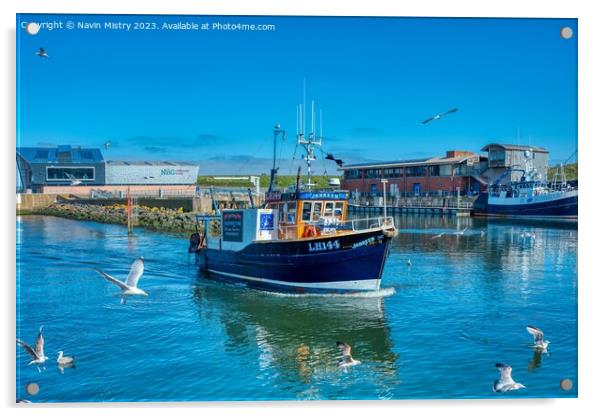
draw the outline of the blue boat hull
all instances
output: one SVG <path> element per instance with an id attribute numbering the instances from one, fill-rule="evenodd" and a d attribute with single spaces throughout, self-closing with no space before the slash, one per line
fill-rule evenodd
<path id="1" fill-rule="evenodd" d="M 477 199 L 474 204 L 474 214 L 478 215 L 506 217 L 520 217 L 550 219 L 566 219 L 568 220 L 577 219 L 578 215 L 578 197 L 574 196 L 540 203 L 516 204 L 500 205 L 488 203 L 488 193 L 483 193 Z"/>
<path id="2" fill-rule="evenodd" d="M 378 290 L 391 238 L 385 235 L 381 229 L 370 232 L 296 241 L 266 242 L 255 242 L 238 252 L 206 248 L 197 253 L 197 261 L 202 271 L 210 278 L 235 283 L 242 283 L 249 287 L 271 291 L 295 293 L 345 293 Z"/>

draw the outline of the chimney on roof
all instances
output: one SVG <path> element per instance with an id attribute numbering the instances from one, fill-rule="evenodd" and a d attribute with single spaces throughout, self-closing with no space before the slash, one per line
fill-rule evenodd
<path id="1" fill-rule="evenodd" d="M 459 150 L 450 150 L 446 152 L 446 158 L 453 158 L 457 157 L 472 156 L 476 154 L 474 152 Z"/>

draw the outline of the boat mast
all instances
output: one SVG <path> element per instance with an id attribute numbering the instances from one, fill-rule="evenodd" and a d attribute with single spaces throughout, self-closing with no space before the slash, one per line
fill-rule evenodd
<path id="1" fill-rule="evenodd" d="M 315 147 L 321 147 L 322 143 L 322 138 L 321 127 L 322 123 L 320 111 L 320 132 L 319 137 L 316 136 L 315 129 L 316 125 L 315 108 L 315 103 L 312 99 L 311 110 L 311 129 L 308 136 L 305 135 L 305 104 L 300 104 L 297 113 L 298 115 L 297 144 L 303 146 L 306 152 L 305 156 L 302 158 L 306 161 L 308 181 L 307 184 L 308 189 L 315 185 L 311 181 L 312 174 L 311 167 L 312 161 L 316 160 L 314 152 Z M 305 96 L 305 90 L 304 92 L 304 98 Z"/>

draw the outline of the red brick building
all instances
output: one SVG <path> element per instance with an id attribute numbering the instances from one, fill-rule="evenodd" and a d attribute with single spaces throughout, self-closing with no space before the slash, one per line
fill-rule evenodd
<path id="1" fill-rule="evenodd" d="M 357 192 L 360 196 L 382 196 L 382 186 L 381 179 L 388 179 L 387 192 L 392 196 L 428 196 L 455 195 L 459 187 L 461 195 L 478 193 L 486 188 L 488 182 L 481 175 L 488 167 L 488 158 L 472 152 L 453 150 L 447 152 L 445 156 L 413 160 L 351 164 L 343 167 L 343 180 L 341 184 L 341 188 L 349 191 L 353 194 Z"/>

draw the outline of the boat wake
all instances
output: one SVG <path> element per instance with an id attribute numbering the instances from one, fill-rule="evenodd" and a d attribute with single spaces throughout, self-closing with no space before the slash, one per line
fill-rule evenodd
<path id="1" fill-rule="evenodd" d="M 334 297 L 339 298 L 381 298 L 390 297 L 396 293 L 395 287 L 388 287 L 377 290 L 347 293 L 288 293 L 268 291 L 254 289 L 269 296 L 284 297 L 300 297 L 304 298 L 311 297 L 326 297 L 330 298 Z"/>

